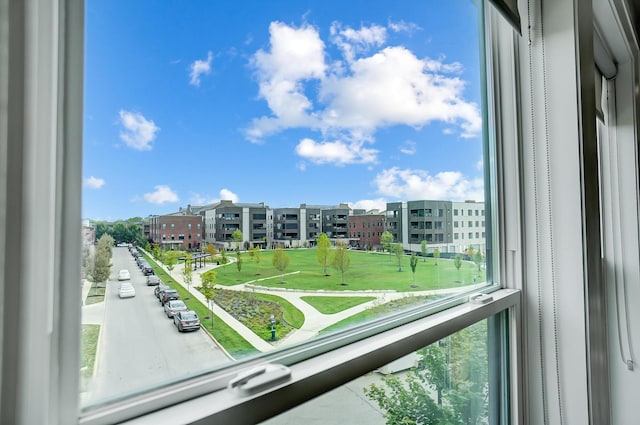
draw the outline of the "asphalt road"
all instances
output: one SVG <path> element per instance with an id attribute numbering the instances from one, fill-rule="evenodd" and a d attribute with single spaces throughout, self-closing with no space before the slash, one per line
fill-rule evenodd
<path id="1" fill-rule="evenodd" d="M 203 330 L 184 333 L 179 333 L 173 323 L 165 314 L 161 305 L 153 294 L 154 287 L 146 286 L 146 278 L 137 266 L 127 248 L 113 247 L 113 266 L 105 300 L 104 318 L 98 350 L 96 371 L 89 397 L 89 405 L 109 399 L 122 397 L 130 393 L 157 386 L 211 369 L 231 361 Z M 136 297 L 120 299 L 118 295 L 119 284 L 117 276 L 120 269 L 129 269 L 136 292 Z"/>

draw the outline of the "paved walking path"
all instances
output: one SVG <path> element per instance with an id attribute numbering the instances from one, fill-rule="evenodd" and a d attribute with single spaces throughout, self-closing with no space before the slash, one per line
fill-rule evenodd
<path id="1" fill-rule="evenodd" d="M 396 299 L 403 298 L 407 296 L 444 295 L 462 292 L 484 287 L 484 283 L 453 288 L 413 292 L 409 293 L 390 290 L 386 291 L 307 291 L 261 286 L 260 282 L 269 279 L 279 279 L 281 276 L 259 279 L 235 286 L 215 286 L 226 290 L 247 291 L 269 294 L 275 294 L 287 300 L 304 314 L 304 322 L 300 329 L 294 329 L 285 337 L 273 343 L 264 340 L 220 307 L 214 304 L 213 313 L 230 326 L 259 351 L 268 352 L 278 347 L 291 345 L 303 342 L 316 336 L 323 329 L 338 322 L 377 305 Z M 335 297 L 358 296 L 374 296 L 374 300 L 361 304 L 334 314 L 325 314 L 321 313 L 301 298 L 307 296 L 320 296 Z M 194 288 L 202 285 L 201 274 L 219 266 L 208 263 L 193 272 L 191 285 L 186 285 L 183 279 L 184 263 L 177 264 L 171 272 L 161 262 L 155 262 L 161 267 L 179 284 L 189 291 L 192 296 L 207 306 L 207 301 L 203 294 Z M 85 280 L 82 289 L 83 311 L 83 324 L 101 324 L 104 316 L 104 303 L 84 305 L 92 282 Z M 292 272 L 284 275 L 300 273 Z"/>
<path id="2" fill-rule="evenodd" d="M 317 335 L 323 329 L 338 322 L 379 304 L 409 296 L 442 295 L 459 293 L 486 286 L 484 283 L 453 288 L 412 292 L 382 291 L 306 291 L 260 286 L 260 281 L 279 278 L 281 276 L 276 276 L 268 278 L 259 279 L 238 285 L 230 286 L 215 285 L 225 290 L 248 291 L 269 294 L 276 294 L 290 302 L 304 314 L 305 320 L 300 329 L 295 329 L 286 336 L 273 344 L 265 341 L 217 305 L 214 306 L 214 313 L 232 327 L 257 349 L 264 352 L 272 350 L 277 347 L 287 346 L 303 342 Z M 331 296 L 335 297 L 358 296 L 374 296 L 376 299 L 333 314 L 323 314 L 300 298 L 306 296 Z M 184 263 L 176 265 L 170 276 L 177 282 L 190 291 L 193 296 L 207 305 L 206 299 L 199 291 L 193 288 L 202 285 L 201 274 L 220 266 L 208 264 L 204 267 L 200 267 L 192 273 L 192 282 L 189 289 L 183 281 L 183 275 Z M 157 263 L 162 267 L 166 269 L 164 265 Z M 300 272 L 293 272 L 288 274 L 295 274 Z"/>

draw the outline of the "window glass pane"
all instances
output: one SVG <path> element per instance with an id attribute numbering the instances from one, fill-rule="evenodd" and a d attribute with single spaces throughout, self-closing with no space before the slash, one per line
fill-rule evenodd
<path id="1" fill-rule="evenodd" d="M 296 423 L 349 424 L 435 424 L 460 425 L 497 423 L 490 419 L 489 409 L 493 402 L 492 397 L 500 397 L 495 388 L 489 388 L 489 378 L 488 333 L 487 320 L 483 320 L 422 349 L 389 364 L 263 423 L 265 425 L 275 425 Z"/>
<path id="2" fill-rule="evenodd" d="M 83 229 L 84 240 L 82 405 L 89 407 L 341 331 L 492 284 L 488 256 L 491 217 L 485 183 L 484 93 L 483 34 L 481 2 L 466 0 L 357 4 L 332 1 L 249 3 L 226 1 L 163 2 L 114 0 L 86 2 Z M 174 294 L 160 291 L 167 285 L 199 317 L 195 324 L 162 307 Z M 487 209 L 487 226 L 474 226 L 474 232 L 452 233 L 454 216 L 482 216 Z M 128 270 L 136 295 L 121 299 L 117 271 Z"/>

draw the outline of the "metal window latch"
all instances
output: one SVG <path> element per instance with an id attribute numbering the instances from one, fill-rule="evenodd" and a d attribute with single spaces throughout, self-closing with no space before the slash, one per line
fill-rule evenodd
<path id="1" fill-rule="evenodd" d="M 268 388 L 289 380 L 291 376 L 291 371 L 288 367 L 278 364 L 266 364 L 251 369 L 247 371 L 240 373 L 228 383 L 229 390 L 236 389 L 242 395 L 249 395 L 254 394 Z"/>
<path id="2" fill-rule="evenodd" d="M 469 303 L 472 304 L 479 305 L 486 304 L 493 301 L 493 296 L 489 295 L 490 294 L 476 293 L 478 294 L 473 294 L 469 296 Z"/>

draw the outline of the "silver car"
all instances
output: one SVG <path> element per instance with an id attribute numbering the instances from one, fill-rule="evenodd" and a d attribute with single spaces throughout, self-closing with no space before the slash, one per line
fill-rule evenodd
<path id="1" fill-rule="evenodd" d="M 181 311 L 185 311 L 188 309 L 185 303 L 181 300 L 171 300 L 164 303 L 164 310 L 167 317 L 172 318 L 177 312 Z"/>

